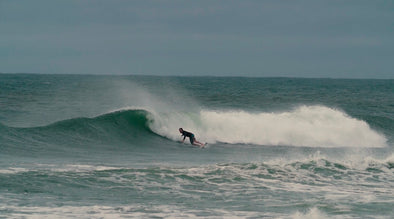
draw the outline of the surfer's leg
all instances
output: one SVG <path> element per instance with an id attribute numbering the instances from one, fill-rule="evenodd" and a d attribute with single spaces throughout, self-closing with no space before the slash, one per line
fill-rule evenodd
<path id="1" fill-rule="evenodd" d="M 190 138 L 190 143 L 193 145 L 202 147 L 206 144 L 200 143 L 202 142 L 197 141 L 194 135 L 193 134 Z"/>
<path id="2" fill-rule="evenodd" d="M 197 143 L 195 145 L 199 146 L 203 146 L 206 145 L 200 142 L 195 139 L 194 138 L 194 142 Z"/>

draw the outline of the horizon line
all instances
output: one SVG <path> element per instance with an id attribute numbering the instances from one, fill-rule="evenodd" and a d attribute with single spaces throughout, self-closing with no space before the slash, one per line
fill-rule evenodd
<path id="1" fill-rule="evenodd" d="M 6 75 L 4 74 L 13 75 L 11 74 L 18 75 L 54 75 L 65 76 L 69 75 L 76 76 L 134 76 L 157 77 L 201 77 L 224 78 L 281 78 L 304 79 L 331 79 L 336 80 L 334 79 L 353 80 L 394 80 L 394 78 L 382 78 L 356 77 L 352 78 L 348 77 L 317 77 L 295 76 L 260 76 L 244 75 L 246 76 L 240 75 L 184 75 L 165 75 L 134 73 L 116 73 L 112 74 L 108 73 L 103 74 L 95 73 L 47 73 L 27 72 L 0 72 L 0 75 Z"/>

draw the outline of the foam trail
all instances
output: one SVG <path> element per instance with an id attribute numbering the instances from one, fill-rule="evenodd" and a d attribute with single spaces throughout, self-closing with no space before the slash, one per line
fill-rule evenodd
<path id="1" fill-rule="evenodd" d="M 266 112 L 256 113 L 251 113 L 243 111 L 221 111 L 203 110 L 198 113 L 187 113 L 157 114 L 153 115 L 153 121 L 150 125 L 152 130 L 159 134 L 175 140 L 180 140 L 178 128 L 182 127 L 195 133 L 198 139 L 213 143 L 216 142 L 253 144 L 262 145 L 276 145 L 299 146 L 324 147 L 385 147 L 387 140 L 383 135 L 371 129 L 368 124 L 364 121 L 353 118 L 341 111 L 323 106 L 301 106 L 291 111 L 270 113 Z"/>

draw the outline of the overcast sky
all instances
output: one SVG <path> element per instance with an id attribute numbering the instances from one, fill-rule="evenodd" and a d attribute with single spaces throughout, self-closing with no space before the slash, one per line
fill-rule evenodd
<path id="1" fill-rule="evenodd" d="M 377 78 L 394 78 L 394 1 L 332 0 L 323 1 L 315 0 L 306 1 L 286 0 L 224 1 L 206 0 L 185 1 L 167 0 L 143 0 L 139 1 L 123 0 L 66 0 L 62 1 L 46 0 L 0 0 L 0 72 L 8 73 L 124 74 L 169 75 L 195 75 L 284 77 Z"/>

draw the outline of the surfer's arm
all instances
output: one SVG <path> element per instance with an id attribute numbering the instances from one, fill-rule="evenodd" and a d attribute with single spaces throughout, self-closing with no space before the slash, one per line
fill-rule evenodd
<path id="1" fill-rule="evenodd" d="M 183 136 L 183 138 L 181 142 L 184 143 L 186 136 L 184 136 L 182 134 L 181 138 Z"/>

